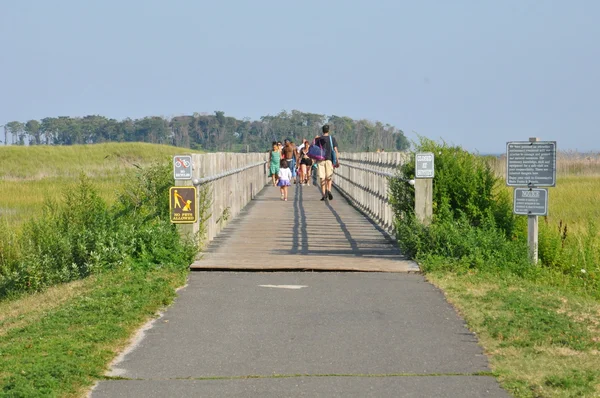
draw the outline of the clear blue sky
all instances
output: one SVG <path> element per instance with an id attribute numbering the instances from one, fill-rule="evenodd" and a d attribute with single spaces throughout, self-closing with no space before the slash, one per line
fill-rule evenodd
<path id="1" fill-rule="evenodd" d="M 558 149 L 600 150 L 600 1 L 592 0 L 469 0 L 438 1 L 368 0 L 239 1 L 149 0 L 107 0 L 90 2 L 78 0 L 0 0 L 0 125 L 12 120 L 23 121 L 51 116 L 79 116 L 97 114 L 118 119 L 154 115 L 170 116 L 222 110 L 229 116 L 254 118 L 290 109 L 382 121 L 402 129 L 410 140 L 419 134 L 483 152 L 504 153 L 506 142 L 535 136 L 558 141 Z"/>

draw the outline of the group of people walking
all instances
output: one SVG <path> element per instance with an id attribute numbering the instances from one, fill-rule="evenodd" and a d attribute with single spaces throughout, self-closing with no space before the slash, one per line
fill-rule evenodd
<path id="1" fill-rule="evenodd" d="M 332 180 L 334 168 L 339 166 L 339 154 L 336 139 L 329 135 L 330 125 L 323 125 L 321 136 L 316 136 L 312 143 L 303 138 L 301 145 L 297 146 L 287 138 L 283 143 L 274 141 L 270 150 L 269 175 L 271 177 L 273 186 L 279 186 L 281 194 L 281 200 L 287 201 L 288 195 L 288 187 L 293 184 L 300 185 L 309 185 L 309 181 L 315 172 L 319 179 L 320 183 L 322 196 L 321 200 L 332 200 L 333 196 L 331 192 L 332 186 Z M 315 146 L 315 150 L 311 150 L 311 146 Z"/>

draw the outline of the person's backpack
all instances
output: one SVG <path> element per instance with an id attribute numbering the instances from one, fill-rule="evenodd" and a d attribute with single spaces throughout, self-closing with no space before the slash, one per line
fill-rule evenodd
<path id="1" fill-rule="evenodd" d="M 321 140 L 315 140 L 315 143 L 310 146 L 308 151 L 307 156 L 315 160 L 320 161 L 325 159 L 326 154 L 325 150 L 320 143 Z"/>

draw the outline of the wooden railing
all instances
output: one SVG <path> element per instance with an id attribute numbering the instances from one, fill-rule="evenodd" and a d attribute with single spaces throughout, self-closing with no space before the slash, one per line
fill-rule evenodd
<path id="1" fill-rule="evenodd" d="M 211 242 L 227 224 L 231 220 L 264 188 L 268 181 L 268 154 L 264 153 L 239 154 L 233 153 L 212 153 L 210 154 L 193 154 L 192 159 L 194 164 L 193 180 L 176 180 L 176 185 L 196 185 L 200 192 L 207 192 L 210 205 L 206 213 L 209 217 L 204 220 L 206 224 L 206 234 L 200 239 L 205 242 Z M 341 167 L 335 170 L 334 183 L 337 190 L 353 204 L 389 233 L 393 233 L 394 223 L 394 215 L 389 202 L 389 178 L 396 177 L 396 169 L 407 161 L 407 154 L 398 152 L 386 153 L 340 153 Z M 196 234 L 199 229 L 199 224 L 182 225 L 183 232 Z"/>
<path id="2" fill-rule="evenodd" d="M 203 221 L 206 226 L 206 232 L 204 236 L 200 237 L 200 241 L 211 242 L 225 226 L 264 188 L 268 178 L 268 154 L 262 153 L 239 154 L 235 153 L 212 153 L 208 154 L 192 154 L 193 168 L 193 180 L 176 180 L 176 185 L 197 185 L 199 195 L 206 191 L 209 207 L 206 212 L 207 218 Z M 194 234 L 198 233 L 199 223 L 181 226 L 184 232 Z"/>
<path id="3" fill-rule="evenodd" d="M 368 215 L 386 231 L 392 234 L 394 226 L 394 215 L 389 202 L 389 194 L 388 190 L 390 177 L 395 177 L 397 168 L 408 160 L 408 154 L 397 152 L 383 153 L 340 153 L 340 167 L 335 169 L 334 186 L 352 203 Z"/>

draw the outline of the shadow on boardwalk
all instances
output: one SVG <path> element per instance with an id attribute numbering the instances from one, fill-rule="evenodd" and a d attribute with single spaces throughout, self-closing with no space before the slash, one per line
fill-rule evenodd
<path id="1" fill-rule="evenodd" d="M 403 272 L 418 271 L 417 265 L 403 256 L 397 246 L 383 230 L 353 207 L 340 195 L 336 193 L 333 201 L 323 202 L 317 186 L 290 186 L 288 201 L 281 201 L 278 188 L 267 186 L 223 231 L 208 247 L 203 257 L 192 265 L 192 269 L 299 270 L 372 271 Z"/>

